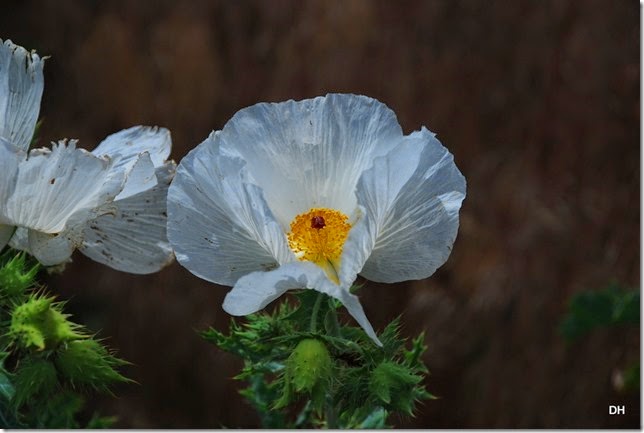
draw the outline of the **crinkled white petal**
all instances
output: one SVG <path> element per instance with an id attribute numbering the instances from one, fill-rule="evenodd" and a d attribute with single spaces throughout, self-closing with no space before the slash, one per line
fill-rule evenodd
<path id="1" fill-rule="evenodd" d="M 387 155 L 376 159 L 373 166 L 362 174 L 357 189 L 358 201 L 365 210 L 365 217 L 352 231 L 345 247 L 347 263 L 343 263 L 343 271 L 350 275 L 361 263 L 351 263 L 351 254 L 363 260 L 368 257 L 360 274 L 369 280 L 388 283 L 428 277 L 447 260 L 456 237 L 459 223 L 458 214 L 466 192 L 466 181 L 454 163 L 452 154 L 427 129 L 423 128 L 404 139 L 399 145 Z M 359 242 L 352 238 L 360 238 Z"/>
<path id="2" fill-rule="evenodd" d="M 127 167 L 131 167 L 136 161 L 139 155 L 145 152 L 149 154 L 154 167 L 158 167 L 163 166 L 171 151 L 171 138 L 170 131 L 165 128 L 144 126 L 135 126 L 110 135 L 101 142 L 92 152 L 94 154 L 98 156 L 108 156 L 115 160 L 114 168 Z"/>
<path id="3" fill-rule="evenodd" d="M 335 209 L 350 215 L 356 206 L 355 187 L 361 172 L 370 166 L 374 158 L 385 154 L 395 146 L 403 136 L 395 115 L 386 105 L 365 96 L 331 94 L 326 96 L 307 100 L 278 103 L 262 103 L 240 110 L 221 130 L 222 153 L 240 157 L 245 161 L 253 182 L 260 186 L 272 211 L 285 231 L 295 216 L 314 207 L 325 207 Z"/>
<path id="4" fill-rule="evenodd" d="M 10 197 L 14 192 L 16 184 L 19 164 L 26 159 L 26 153 L 12 144 L 0 136 L 0 224 L 10 224 L 11 220 L 7 216 L 7 203 Z"/>
<path id="5" fill-rule="evenodd" d="M 249 182 L 245 160 L 225 155 L 219 149 L 219 133 L 214 133 L 182 159 L 168 193 L 168 238 L 180 263 L 194 274 L 211 282 L 232 286 L 240 277 L 254 271 L 271 269 L 282 263 L 295 260 L 292 252 L 288 246 L 285 234 L 266 203 L 261 189 Z"/>
<path id="6" fill-rule="evenodd" d="M 157 177 L 155 173 L 155 168 L 148 153 L 144 152 L 137 156 L 132 167 L 125 171 L 125 183 L 120 193 L 116 196 L 116 200 L 121 200 L 138 194 L 151 189 L 157 185 Z M 111 171 L 118 176 L 119 176 L 120 171 L 115 173 L 114 167 Z"/>
<path id="7" fill-rule="evenodd" d="M 80 244 L 80 234 L 74 230 L 67 230 L 63 232 L 53 234 L 40 232 L 35 230 L 29 230 L 28 235 L 29 251 L 40 263 L 46 266 L 51 266 L 60 264 L 69 261 L 73 252 Z"/>
<path id="8" fill-rule="evenodd" d="M 43 68 L 44 62 L 37 54 L 29 52 L 23 48 L 14 44 L 10 40 L 4 41 L 0 40 L 0 136 L 8 140 L 22 150 L 28 149 L 33 136 L 40 108 L 40 104 L 44 86 Z"/>
<path id="9" fill-rule="evenodd" d="M 254 272 L 246 275 L 239 279 L 232 289 L 226 296 L 223 307 L 229 314 L 241 316 L 253 313 L 260 310 L 287 291 L 294 289 L 312 289 L 324 293 L 341 301 L 348 311 L 376 344 L 381 345 L 379 340 L 366 316 L 358 299 L 347 290 L 331 282 L 321 268 L 310 262 L 292 262 L 283 265 L 274 270 L 266 272 Z"/>
<path id="10" fill-rule="evenodd" d="M 86 223 L 83 232 L 83 239 L 80 249 L 83 254 L 98 262 L 124 272 L 139 274 L 146 274 L 158 271 L 173 260 L 173 252 L 167 240 L 166 229 L 167 218 L 166 209 L 167 191 L 175 171 L 175 164 L 171 161 L 156 169 L 158 184 L 153 188 L 123 199 L 118 199 L 113 203 L 115 211 L 98 217 Z"/>
<path id="11" fill-rule="evenodd" d="M 76 149 L 74 141 L 67 145 L 61 143 L 53 145 L 52 150 L 44 149 L 32 150 L 28 159 L 20 164 L 14 192 L 8 200 L 3 212 L 5 217 L 14 225 L 23 226 L 46 233 L 59 233 L 64 229 L 69 218 L 73 216 L 80 220 L 82 212 L 88 212 L 113 199 L 120 192 L 124 180 L 110 175 L 110 160 L 95 156 L 83 149 Z"/>
<path id="12" fill-rule="evenodd" d="M 135 126 L 110 135 L 91 152 L 98 156 L 106 156 L 113 160 L 112 169 L 112 175 L 117 176 L 126 175 L 126 183 L 118 198 L 123 199 L 152 188 L 156 185 L 155 168 L 162 166 L 169 155 L 171 150 L 171 136 L 169 130 L 164 128 L 144 126 Z M 142 166 L 139 162 L 143 154 L 147 154 L 151 163 Z"/>

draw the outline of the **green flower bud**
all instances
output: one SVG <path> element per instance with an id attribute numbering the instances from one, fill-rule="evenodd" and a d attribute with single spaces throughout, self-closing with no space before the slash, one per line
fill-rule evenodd
<path id="1" fill-rule="evenodd" d="M 311 392 L 317 384 L 322 383 L 330 377 L 332 370 L 332 360 L 326 347 L 320 340 L 308 338 L 300 341 L 293 352 L 289 357 L 287 363 L 287 374 L 295 390 L 299 392 L 304 391 Z"/>
<path id="2" fill-rule="evenodd" d="M 10 297 L 20 295 L 28 288 L 34 285 L 34 279 L 39 267 L 37 264 L 29 269 L 25 253 L 19 253 L 13 257 L 0 268 L 0 293 Z"/>
<path id="3" fill-rule="evenodd" d="M 33 296 L 26 302 L 14 308 L 12 315 L 9 336 L 20 346 L 27 348 L 35 348 L 39 350 L 56 347 L 60 342 L 81 338 L 82 334 L 76 331 L 78 326 L 66 320 L 68 315 L 61 313 L 58 306 L 53 302 L 53 298 Z"/>
<path id="4" fill-rule="evenodd" d="M 97 341 L 92 339 L 71 341 L 61 347 L 55 362 L 61 374 L 69 380 L 73 385 L 88 386 L 98 389 L 105 390 L 111 384 L 115 382 L 124 382 L 128 380 L 116 371 L 115 367 L 126 364 L 126 362 L 120 360 L 111 355 L 106 348 Z"/>

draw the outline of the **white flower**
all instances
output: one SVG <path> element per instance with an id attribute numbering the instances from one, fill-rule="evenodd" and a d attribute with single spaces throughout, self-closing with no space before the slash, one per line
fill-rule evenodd
<path id="1" fill-rule="evenodd" d="M 465 180 L 453 162 L 453 157 L 426 128 L 404 136 L 394 113 L 381 102 L 362 96 L 333 94 L 308 100 L 258 104 L 240 111 L 219 131 L 213 133 L 182 160 L 168 194 L 168 236 L 178 261 L 195 275 L 219 284 L 233 286 L 224 302 L 224 309 L 232 315 L 245 315 L 257 311 L 290 289 L 309 288 L 325 293 L 339 300 L 373 340 L 379 342 L 356 296 L 348 291 L 358 274 L 370 280 L 389 283 L 428 277 L 447 260 L 458 230 L 458 214 L 466 189 Z"/>
<path id="2" fill-rule="evenodd" d="M 43 89 L 43 61 L 34 53 L 30 53 L 8 41 L 0 43 L 0 250 L 10 241 L 11 246 L 28 251 L 46 266 L 66 262 L 76 248 L 95 260 L 119 270 L 134 273 L 148 273 L 157 271 L 174 259 L 166 237 L 166 199 L 168 186 L 174 174 L 175 162 L 166 161 L 172 144 L 169 131 L 162 128 L 134 127 L 109 136 L 92 153 L 76 148 L 76 141 L 55 143 L 51 149 L 37 149 L 27 152 L 37 121 Z"/>
<path id="3" fill-rule="evenodd" d="M 167 190 L 174 173 L 174 161 L 165 161 L 169 155 L 171 146 L 170 133 L 167 129 L 136 126 L 109 136 L 92 153 L 73 148 L 75 144 L 54 146 L 52 154 L 64 149 L 71 154 L 79 153 L 92 160 L 106 161 L 105 170 L 99 174 L 91 172 L 74 161 L 67 163 L 50 161 L 45 167 L 65 167 L 72 170 L 82 184 L 72 183 L 73 175 L 58 175 L 69 185 L 64 185 L 54 203 L 43 203 L 45 213 L 39 215 L 36 210 L 27 208 L 28 196 L 55 186 L 55 182 L 47 186 L 47 176 L 40 175 L 35 182 L 25 183 L 19 177 L 16 182 L 16 191 L 9 202 L 15 201 L 22 217 L 10 221 L 20 226 L 10 243 L 12 247 L 28 251 L 46 266 L 66 262 L 76 248 L 92 259 L 121 271 L 140 274 L 155 272 L 171 262 L 173 254 L 166 237 L 166 202 Z M 53 227 L 43 227 L 33 220 L 34 215 L 44 222 L 55 220 L 52 210 L 59 216 L 60 224 Z M 56 210 L 54 204 L 72 203 L 75 207 L 69 215 Z M 101 194 L 99 190 L 83 193 L 81 186 L 101 186 L 108 194 Z M 20 170 L 43 150 L 32 151 L 26 162 L 19 166 Z M 51 191 L 45 195 L 53 200 Z"/>

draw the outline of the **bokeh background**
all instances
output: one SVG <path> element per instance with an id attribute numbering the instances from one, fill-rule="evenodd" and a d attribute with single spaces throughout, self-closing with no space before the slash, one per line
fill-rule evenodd
<path id="1" fill-rule="evenodd" d="M 603 288 L 612 281 L 626 287 L 640 287 L 640 57 L 640 5 L 635 1 L 438 1 L 197 1 L 39 1 L 3 0 L 0 18 L 0 37 L 51 56 L 46 65 L 40 145 L 62 137 L 79 138 L 81 146 L 91 149 L 108 134 L 136 124 L 162 125 L 173 131 L 173 158 L 178 161 L 214 129 L 220 129 L 237 110 L 260 101 L 299 99 L 335 92 L 367 94 L 389 105 L 397 114 L 406 134 L 426 124 L 451 151 L 469 183 L 459 234 L 449 261 L 431 279 L 394 285 L 370 284 L 360 293 L 366 312 L 377 329 L 402 313 L 405 335 L 414 336 L 425 329 L 429 348 L 425 360 L 432 372 L 426 386 L 441 399 L 423 404 L 416 418 L 394 419 L 398 427 L 442 428 L 640 427 L 640 391 L 620 392 L 614 379 L 627 365 L 639 362 L 640 342 L 638 327 L 599 330 L 568 344 L 557 330 L 573 293 Z M 124 372 L 139 383 L 116 387 L 115 396 L 97 396 L 89 401 L 88 416 L 95 410 L 120 417 L 117 427 L 258 427 L 258 418 L 236 391 L 241 385 L 230 379 L 240 368 L 240 361 L 202 341 L 195 332 L 211 326 L 225 330 L 229 319 L 220 306 L 227 289 L 203 281 L 174 264 L 156 275 L 140 276 L 122 274 L 77 255 L 62 275 L 47 277 L 49 288 L 66 300 L 76 320 L 99 332 L 122 357 L 133 363 Z M 626 404 L 626 416 L 609 416 L 609 404 Z"/>

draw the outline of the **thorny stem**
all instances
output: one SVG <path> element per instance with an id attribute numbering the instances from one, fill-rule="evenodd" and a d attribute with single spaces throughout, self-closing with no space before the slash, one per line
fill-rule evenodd
<path id="1" fill-rule="evenodd" d="M 315 303 L 313 307 L 310 324 L 310 332 L 314 333 L 315 331 L 316 333 L 317 325 L 317 318 L 321 303 L 324 297 L 324 293 L 318 293 Z"/>

